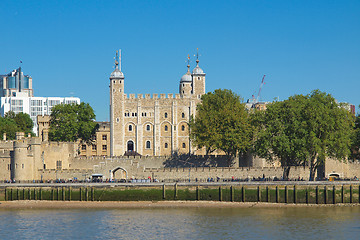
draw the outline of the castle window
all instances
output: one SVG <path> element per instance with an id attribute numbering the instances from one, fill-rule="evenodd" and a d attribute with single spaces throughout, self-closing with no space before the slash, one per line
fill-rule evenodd
<path id="1" fill-rule="evenodd" d="M 92 145 L 92 150 L 96 151 L 97 150 L 97 146 L 96 145 Z"/>
<path id="2" fill-rule="evenodd" d="M 137 113 L 135 113 L 135 116 L 137 116 Z"/>
<path id="3" fill-rule="evenodd" d="M 145 118 L 146 116 L 146 111 L 144 114 Z"/>
<path id="4" fill-rule="evenodd" d="M 128 127 L 129 131 L 132 131 L 133 130 L 132 125 L 129 125 L 129 129 Z"/>
<path id="5" fill-rule="evenodd" d="M 102 145 L 102 150 L 105 151 L 107 150 L 107 145 Z"/>
<path id="6" fill-rule="evenodd" d="M 116 82 L 114 79 L 113 83 L 115 84 Z"/>
<path id="7" fill-rule="evenodd" d="M 185 113 L 182 113 L 182 118 L 185 118 Z"/>
<path id="8" fill-rule="evenodd" d="M 119 90 L 120 94 L 122 91 L 121 87 Z"/>
<path id="9" fill-rule="evenodd" d="M 120 82 L 119 80 L 120 84 L 122 83 L 121 79 Z"/>
<path id="10" fill-rule="evenodd" d="M 135 115 L 135 113 L 132 113 L 133 118 Z"/>
<path id="11" fill-rule="evenodd" d="M 182 131 L 185 131 L 185 126 L 183 124 L 181 128 L 182 128 Z"/>
<path id="12" fill-rule="evenodd" d="M 60 161 L 56 161 L 56 168 L 57 170 L 61 170 L 62 168 L 62 161 L 58 160 Z"/>
<path id="13" fill-rule="evenodd" d="M 198 77 L 198 80 L 200 80 L 200 77 Z"/>
<path id="14" fill-rule="evenodd" d="M 168 127 L 169 126 L 165 125 L 164 130 L 167 131 L 168 131 Z"/>
<path id="15" fill-rule="evenodd" d="M 168 148 L 168 143 L 165 143 L 165 148 Z"/>
<path id="16" fill-rule="evenodd" d="M 182 148 L 186 148 L 186 144 L 184 143 L 182 143 Z"/>
<path id="17" fill-rule="evenodd" d="M 24 164 L 22 164 L 22 169 L 24 169 Z"/>
<path id="18" fill-rule="evenodd" d="M 164 117 L 167 118 L 168 116 L 167 112 L 165 112 Z"/>
<path id="19" fill-rule="evenodd" d="M 150 149 L 151 148 L 151 144 L 150 141 L 146 141 L 146 149 Z"/>
<path id="20" fill-rule="evenodd" d="M 119 118 L 116 118 L 116 122 L 119 123 Z"/>
<path id="21" fill-rule="evenodd" d="M 147 125 L 146 126 L 146 130 L 149 131 L 150 131 L 151 128 L 149 124 Z"/>
<path id="22" fill-rule="evenodd" d="M 86 150 L 86 145 L 82 145 L 82 150 Z"/>
<path id="23" fill-rule="evenodd" d="M 107 140 L 107 135 L 102 135 L 102 140 Z"/>

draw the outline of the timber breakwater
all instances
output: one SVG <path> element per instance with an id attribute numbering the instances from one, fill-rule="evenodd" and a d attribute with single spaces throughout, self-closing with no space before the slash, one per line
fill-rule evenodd
<path id="1" fill-rule="evenodd" d="M 0 191 L 0 201 L 32 200 L 61 201 L 178 201 L 211 201 L 234 202 L 258 202 L 300 204 L 353 204 L 360 203 L 360 183 L 351 184 L 332 183 L 318 184 L 316 182 L 309 184 L 300 183 L 302 184 L 253 183 L 249 184 L 245 183 L 209 184 L 198 184 L 194 183 L 188 184 L 154 184 L 150 183 L 146 184 L 100 184 L 54 184 L 48 185 L 44 184 L 40 184 L 17 186 L 1 186 Z"/>

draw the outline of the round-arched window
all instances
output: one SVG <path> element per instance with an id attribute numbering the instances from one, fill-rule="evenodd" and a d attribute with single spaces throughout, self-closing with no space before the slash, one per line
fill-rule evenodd
<path id="1" fill-rule="evenodd" d="M 146 149 L 150 149 L 151 147 L 151 142 L 150 141 L 146 141 Z"/>
<path id="2" fill-rule="evenodd" d="M 168 148 L 168 143 L 165 143 L 165 148 Z"/>
<path id="3" fill-rule="evenodd" d="M 168 131 L 168 127 L 169 126 L 165 125 L 164 130 L 167 131 Z"/>
<path id="4" fill-rule="evenodd" d="M 182 148 L 186 148 L 186 143 L 182 143 Z"/>
<path id="5" fill-rule="evenodd" d="M 133 129 L 132 125 L 129 125 L 129 129 L 128 127 L 129 131 L 130 131 L 134 130 Z"/>

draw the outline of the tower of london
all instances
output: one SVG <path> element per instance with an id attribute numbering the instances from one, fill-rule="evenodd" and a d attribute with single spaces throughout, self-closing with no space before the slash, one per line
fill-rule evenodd
<path id="1" fill-rule="evenodd" d="M 178 94 L 151 94 L 139 95 L 131 94 L 127 95 L 125 89 L 125 78 L 124 74 L 121 70 L 121 53 L 117 52 L 115 60 L 115 69 L 110 76 L 110 152 L 111 156 L 118 156 L 126 154 L 138 154 L 146 156 L 168 156 L 174 153 L 182 154 L 187 153 L 198 154 L 201 149 L 197 150 L 191 143 L 189 136 L 189 123 L 191 115 L 195 116 L 197 104 L 201 101 L 201 97 L 205 92 L 205 73 L 199 66 L 199 60 L 197 56 L 196 67 L 190 72 L 190 62 L 188 60 L 187 71 L 180 79 Z"/>

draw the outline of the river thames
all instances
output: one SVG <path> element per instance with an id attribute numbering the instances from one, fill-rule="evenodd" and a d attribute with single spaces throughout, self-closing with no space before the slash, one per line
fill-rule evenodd
<path id="1" fill-rule="evenodd" d="M 111 209 L 66 209 L 62 210 L 56 209 L 1 209 L 0 214 L 0 239 L 360 239 L 360 206 L 337 206 L 335 207 L 290 207 L 256 208 L 159 208 Z"/>

